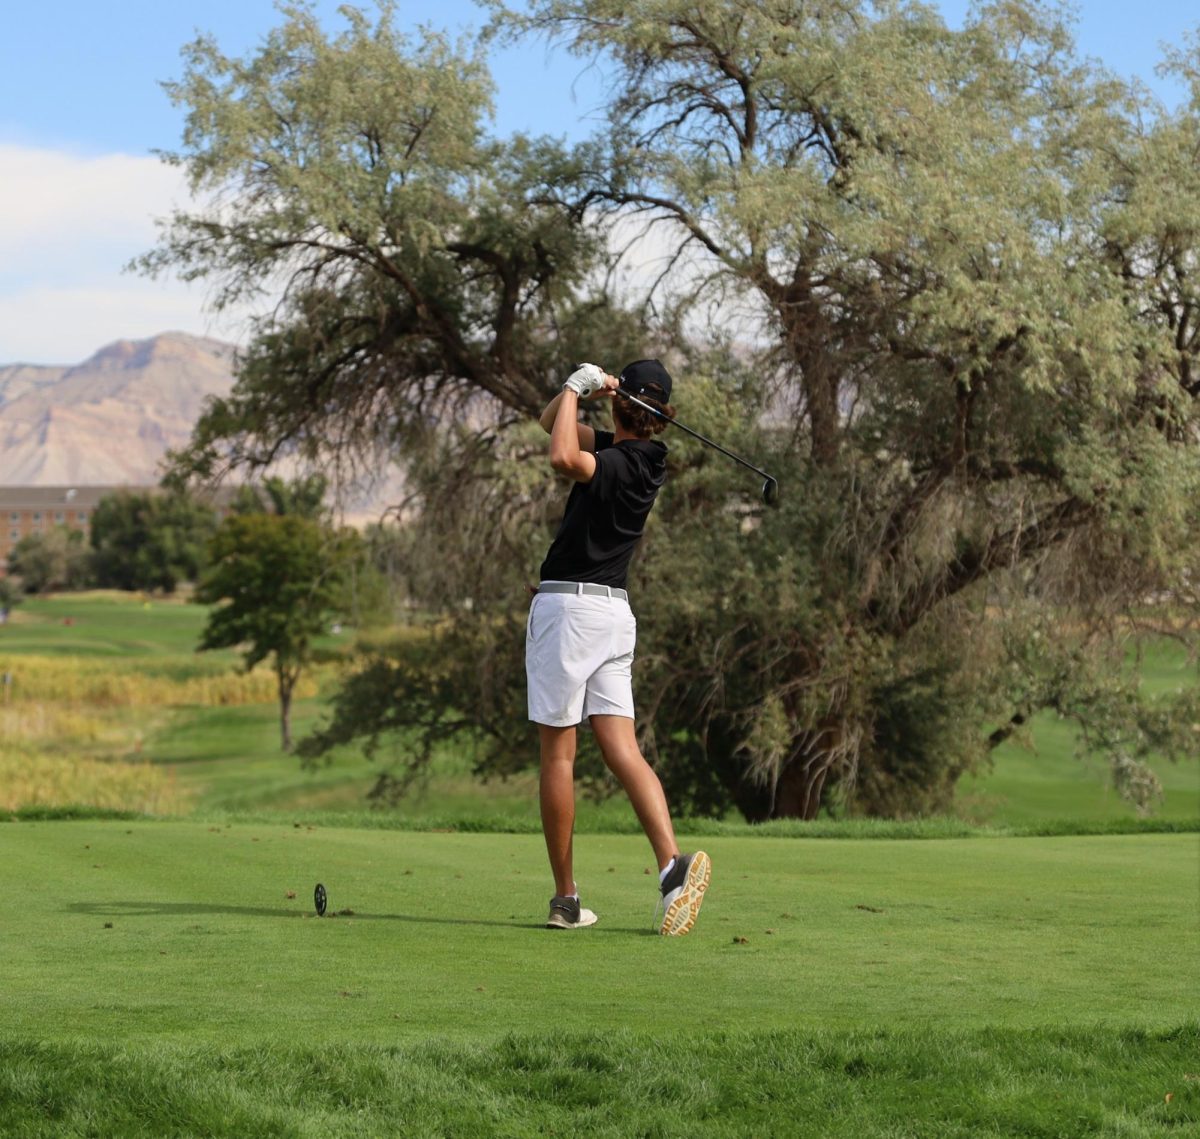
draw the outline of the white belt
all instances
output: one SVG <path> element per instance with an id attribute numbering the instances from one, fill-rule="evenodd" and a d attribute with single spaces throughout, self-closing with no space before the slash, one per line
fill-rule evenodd
<path id="1" fill-rule="evenodd" d="M 570 594 L 604 596 L 628 602 L 628 594 L 625 589 L 592 583 L 578 582 L 549 581 L 539 583 L 538 593 L 566 593 Z"/>

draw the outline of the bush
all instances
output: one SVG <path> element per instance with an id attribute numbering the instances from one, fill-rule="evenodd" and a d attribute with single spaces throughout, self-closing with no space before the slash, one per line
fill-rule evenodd
<path id="1" fill-rule="evenodd" d="M 57 527 L 47 532 L 30 534 L 21 539 L 11 551 L 8 558 L 8 572 L 18 578 L 25 592 L 35 594 L 64 589 L 84 589 L 90 584 L 90 567 L 84 532 L 63 527 Z"/>
<path id="2" fill-rule="evenodd" d="M 91 531 L 92 565 L 96 584 L 103 588 L 173 592 L 181 582 L 197 580 L 205 564 L 206 544 L 218 526 L 214 509 L 178 491 L 165 494 L 121 492 L 102 498 L 93 515 Z"/>

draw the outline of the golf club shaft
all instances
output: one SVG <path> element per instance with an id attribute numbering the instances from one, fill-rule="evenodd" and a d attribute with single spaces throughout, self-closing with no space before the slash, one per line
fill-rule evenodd
<path id="1" fill-rule="evenodd" d="M 776 481 L 771 475 L 715 442 L 665 414 L 629 393 L 617 389 L 617 394 L 644 409 L 663 421 L 683 431 L 709 446 L 714 448 L 741 465 L 751 470 L 772 482 Z"/>

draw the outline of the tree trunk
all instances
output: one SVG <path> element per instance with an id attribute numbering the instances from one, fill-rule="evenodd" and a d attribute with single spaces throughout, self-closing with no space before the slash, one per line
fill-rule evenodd
<path id="1" fill-rule="evenodd" d="M 841 441 L 841 413 L 838 403 L 838 363 L 829 355 L 829 345 L 835 338 L 817 299 L 805 263 L 800 262 L 791 281 L 782 285 L 762 276 L 757 282 L 774 305 L 778 318 L 783 347 L 789 361 L 796 370 L 804 395 L 811 436 L 811 456 L 817 466 L 827 468 L 837 460 Z"/>
<path id="2" fill-rule="evenodd" d="M 819 724 L 808 736 L 807 746 L 799 750 L 780 772 L 775 785 L 770 818 L 795 818 L 807 821 L 817 818 L 821 806 L 824 789 L 831 773 L 836 773 L 845 762 L 843 746 L 846 738 L 844 722 L 835 717 L 830 717 Z"/>
<path id="3" fill-rule="evenodd" d="M 280 707 L 281 749 L 286 753 L 290 753 L 292 745 L 290 718 L 292 695 L 296 678 L 282 668 L 278 668 L 277 672 Z"/>
<path id="4" fill-rule="evenodd" d="M 819 755 L 803 762 L 794 761 L 786 766 L 780 774 L 775 791 L 771 818 L 792 818 L 810 821 L 816 818 L 820 808 L 822 791 L 830 768 L 830 762 L 823 756 Z"/>

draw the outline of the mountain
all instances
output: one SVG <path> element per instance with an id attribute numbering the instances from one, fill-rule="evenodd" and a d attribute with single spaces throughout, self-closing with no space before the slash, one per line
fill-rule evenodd
<path id="1" fill-rule="evenodd" d="M 233 385 L 234 346 L 215 340 L 171 331 L 146 340 L 111 343 L 77 366 L 0 365 L 0 487 L 148 486 L 158 484 L 165 452 L 185 446 L 208 396 L 228 394 Z M 330 492 L 330 504 L 343 522 L 360 525 L 377 519 L 404 496 L 404 480 L 395 465 L 385 463 Z M 299 473 L 293 460 L 283 459 L 271 470 L 289 479 Z"/>
<path id="2" fill-rule="evenodd" d="M 171 332 L 147 340 L 114 342 L 77 366 L 0 365 L 0 486 L 151 485 L 159 480 L 159 465 L 167 450 L 185 444 L 208 396 L 228 394 L 233 384 L 233 347 L 220 341 Z"/>
<path id="3" fill-rule="evenodd" d="M 67 367 L 17 364 L 0 368 L 0 407 L 24 394 L 55 383 L 67 371 Z"/>

